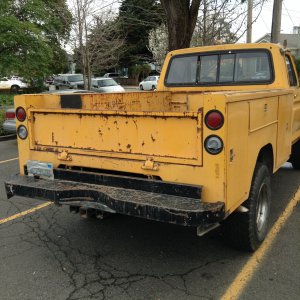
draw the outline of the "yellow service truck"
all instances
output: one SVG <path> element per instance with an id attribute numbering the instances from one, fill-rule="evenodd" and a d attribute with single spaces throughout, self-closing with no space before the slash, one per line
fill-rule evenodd
<path id="1" fill-rule="evenodd" d="M 101 94 L 52 94 L 20 95 L 15 97 L 20 173 L 5 182 L 8 199 L 15 195 L 52 201 L 59 205 L 69 205 L 71 211 L 83 214 L 94 214 L 99 218 L 108 213 L 116 213 L 198 228 L 197 234 L 202 235 L 222 223 L 235 246 L 252 251 L 258 248 L 267 234 L 271 200 L 270 176 L 289 160 L 295 169 L 300 169 L 300 100 L 299 83 L 294 63 L 290 52 L 275 44 L 234 44 L 192 48 L 173 51 L 167 55 L 158 84 L 157 91 Z"/>

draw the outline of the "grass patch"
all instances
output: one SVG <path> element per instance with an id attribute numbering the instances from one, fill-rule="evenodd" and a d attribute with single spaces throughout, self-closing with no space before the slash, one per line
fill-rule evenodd
<path id="1" fill-rule="evenodd" d="M 13 101 L 15 95 L 13 94 L 7 94 L 1 93 L 0 96 L 0 107 L 3 106 L 13 106 L 14 102 Z"/>

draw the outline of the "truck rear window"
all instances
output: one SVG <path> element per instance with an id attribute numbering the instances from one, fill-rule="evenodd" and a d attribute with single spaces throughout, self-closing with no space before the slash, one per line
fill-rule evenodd
<path id="1" fill-rule="evenodd" d="M 244 84 L 269 83 L 273 81 L 273 72 L 271 60 L 268 51 L 264 50 L 258 50 L 252 51 L 230 51 L 210 54 L 205 53 L 189 55 L 181 55 L 175 56 L 171 59 L 165 81 L 166 86 L 194 86 L 209 85 Z"/>

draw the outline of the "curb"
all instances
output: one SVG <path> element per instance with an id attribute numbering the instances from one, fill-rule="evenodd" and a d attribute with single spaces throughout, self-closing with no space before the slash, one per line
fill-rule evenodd
<path id="1" fill-rule="evenodd" d="M 9 134 L 11 135 L 0 136 L 0 142 L 2 141 L 13 140 L 11 139 L 16 139 L 16 134 Z"/>

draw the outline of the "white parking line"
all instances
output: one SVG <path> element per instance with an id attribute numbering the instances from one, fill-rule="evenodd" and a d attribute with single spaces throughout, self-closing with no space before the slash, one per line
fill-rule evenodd
<path id="1" fill-rule="evenodd" d="M 0 160 L 0 164 L 6 163 L 11 161 L 18 160 L 18 157 L 10 159 L 7 160 L 1 161 Z"/>

